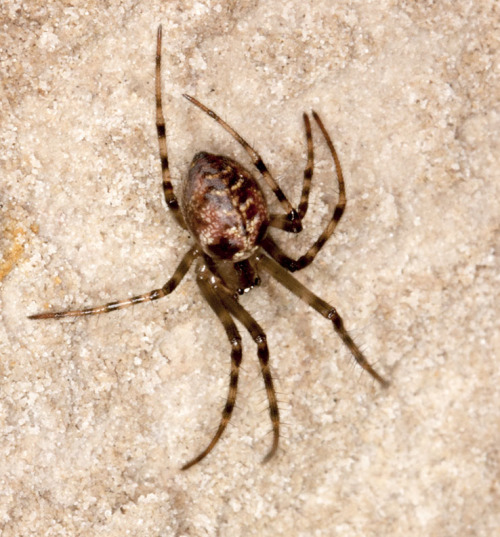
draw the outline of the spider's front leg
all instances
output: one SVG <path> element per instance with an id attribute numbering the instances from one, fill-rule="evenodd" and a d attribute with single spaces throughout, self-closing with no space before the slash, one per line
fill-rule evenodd
<path id="1" fill-rule="evenodd" d="M 197 247 L 192 247 L 184 256 L 171 278 L 166 283 L 163 287 L 125 300 L 111 302 L 104 305 L 78 310 L 72 310 L 56 312 L 48 312 L 31 315 L 27 318 L 34 320 L 49 319 L 58 319 L 66 317 L 73 317 L 86 316 L 106 313 L 128 307 L 137 304 L 151 301 L 159 299 L 173 292 L 180 283 L 190 267 L 195 258 L 201 255 Z"/>
<path id="2" fill-rule="evenodd" d="M 232 293 L 227 290 L 214 267 L 213 273 L 206 263 L 200 266 L 197 282 L 204 297 L 223 325 L 231 346 L 231 369 L 229 391 L 218 429 L 206 449 L 182 467 L 184 471 L 200 461 L 212 451 L 222 435 L 230 419 L 235 403 L 237 391 L 238 375 L 242 357 L 241 338 L 232 318 L 233 317 L 243 324 L 257 344 L 257 351 L 266 390 L 273 429 L 273 443 L 271 449 L 264 459 L 264 462 L 268 461 L 277 451 L 279 440 L 279 413 L 275 391 L 269 365 L 269 353 L 265 333 L 255 320 L 239 303 Z"/>
<path id="3" fill-rule="evenodd" d="M 331 321 L 336 332 L 348 348 L 358 364 L 385 388 L 389 385 L 388 381 L 378 374 L 365 357 L 359 348 L 355 343 L 345 328 L 342 319 L 335 308 L 313 293 L 275 261 L 265 255 L 261 255 L 258 262 L 261 267 L 299 298 L 321 314 L 322 316 Z"/>
<path id="4" fill-rule="evenodd" d="M 209 454 L 220 439 L 230 420 L 236 401 L 239 370 L 242 359 L 242 353 L 241 338 L 239 333 L 235 324 L 220 298 L 220 293 L 218 285 L 218 281 L 210 271 L 206 265 L 202 264 L 198 271 L 197 282 L 203 296 L 220 321 L 224 328 L 228 339 L 231 345 L 231 367 L 229 388 L 227 397 L 220 423 L 216 432 L 209 444 L 200 454 L 181 467 L 183 471 L 199 462 Z"/>
<path id="5" fill-rule="evenodd" d="M 273 442 L 270 450 L 262 462 L 266 462 L 273 457 L 277 450 L 279 442 L 280 428 L 280 421 L 279 410 L 272 376 L 269 364 L 269 353 L 266 335 L 262 328 L 250 314 L 245 310 L 241 304 L 234 299 L 231 295 L 225 294 L 222 298 L 225 306 L 232 316 L 242 323 L 250 334 L 257 346 L 257 353 L 268 400 L 269 410 L 273 432 Z"/>

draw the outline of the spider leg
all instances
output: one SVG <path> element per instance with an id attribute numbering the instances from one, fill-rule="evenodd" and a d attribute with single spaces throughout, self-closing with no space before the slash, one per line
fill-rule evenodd
<path id="1" fill-rule="evenodd" d="M 162 172 L 162 181 L 165 200 L 167 205 L 172 212 L 179 225 L 185 229 L 187 228 L 172 186 L 169 168 L 167 147 L 166 142 L 166 129 L 164 116 L 162 108 L 161 81 L 161 52 L 162 28 L 160 24 L 158 28 L 157 37 L 156 63 L 155 74 L 156 115 L 156 124 Z"/>
<path id="2" fill-rule="evenodd" d="M 135 304 L 153 301 L 161 298 L 171 293 L 179 284 L 189 269 L 193 261 L 200 253 L 196 247 L 192 247 L 184 256 L 175 271 L 173 275 L 162 288 L 154 290 L 144 294 L 136 296 L 126 300 L 110 302 L 104 305 L 78 310 L 42 313 L 29 316 L 28 318 L 36 320 L 45 319 L 57 319 L 65 317 L 74 317 L 92 315 L 106 313 L 131 306 Z"/>
<path id="3" fill-rule="evenodd" d="M 231 346 L 231 367 L 229 389 L 221 420 L 217 430 L 214 436 L 207 447 L 197 456 L 183 466 L 181 470 L 186 470 L 200 461 L 211 452 L 219 440 L 227 426 L 231 417 L 236 400 L 239 370 L 242 358 L 242 353 L 241 338 L 235 324 L 230 315 L 226 310 L 223 303 L 218 295 L 217 287 L 215 283 L 210 281 L 212 275 L 204 264 L 198 274 L 197 282 L 203 296 L 219 319 L 223 326 Z"/>
<path id="4" fill-rule="evenodd" d="M 257 345 L 257 352 L 265 387 L 269 405 L 269 409 L 273 432 L 273 441 L 271 449 L 265 457 L 263 462 L 267 462 L 276 452 L 278 447 L 280 430 L 280 423 L 279 412 L 275 390 L 269 364 L 269 352 L 264 331 L 251 315 L 241 306 L 233 296 L 224 292 L 221 296 L 224 305 L 231 315 L 244 325 Z"/>
<path id="5" fill-rule="evenodd" d="M 259 265 L 294 294 L 321 314 L 325 318 L 332 321 L 333 326 L 336 332 L 350 351 L 359 365 L 384 387 L 388 387 L 389 383 L 375 371 L 351 337 L 345 328 L 342 319 L 336 309 L 313 293 L 275 261 L 263 254 L 259 259 Z"/>
<path id="6" fill-rule="evenodd" d="M 304 171 L 304 178 L 300 202 L 298 208 L 298 215 L 301 221 L 304 219 L 308 208 L 308 201 L 314 167 L 314 152 L 312 134 L 310 122 L 308 115 L 304 112 L 303 117 L 306 135 L 307 151 L 307 162 Z M 285 215 L 279 214 L 270 214 L 270 226 L 290 232 L 295 232 L 295 230 L 290 228 L 290 222 Z"/>
<path id="7" fill-rule="evenodd" d="M 301 222 L 298 213 L 292 206 L 279 186 L 267 168 L 259 154 L 230 126 L 214 112 L 191 96 L 184 94 L 183 96 L 190 102 L 199 108 L 221 125 L 247 152 L 256 168 L 260 172 L 280 203 L 284 211 L 287 213 L 285 217 L 288 221 L 287 228 L 288 231 L 299 232 L 302 228 Z"/>
<path id="8" fill-rule="evenodd" d="M 338 181 L 339 193 L 339 198 L 330 220 L 325 228 L 313 245 L 309 248 L 305 254 L 296 259 L 287 256 L 269 235 L 262 241 L 261 245 L 269 255 L 281 265 L 291 272 L 303 269 L 310 264 L 333 233 L 345 210 L 346 202 L 345 185 L 342 170 L 339 159 L 330 137 L 317 113 L 313 111 L 312 114 L 324 137 L 334 161 Z"/>

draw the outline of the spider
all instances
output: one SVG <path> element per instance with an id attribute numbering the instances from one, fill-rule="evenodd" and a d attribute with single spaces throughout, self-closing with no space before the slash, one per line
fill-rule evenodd
<path id="1" fill-rule="evenodd" d="M 181 468 L 186 470 L 205 458 L 217 444 L 228 424 L 235 404 L 242 353 L 241 337 L 234 321 L 239 321 L 250 334 L 257 346 L 257 353 L 268 401 L 273 434 L 272 447 L 264 459 L 268 461 L 277 451 L 280 434 L 280 421 L 278 405 L 269 363 L 269 354 L 265 332 L 252 316 L 239 302 L 239 296 L 260 284 L 259 272 L 264 271 L 331 322 L 335 331 L 349 350 L 359 365 L 385 388 L 389 383 L 374 370 L 344 327 L 342 319 L 335 308 L 312 292 L 290 274 L 309 266 L 334 231 L 344 212 L 346 204 L 345 186 L 341 167 L 335 148 L 318 114 L 312 110 L 312 115 L 321 132 L 333 159 L 338 182 L 339 198 L 329 222 L 315 243 L 297 260 L 285 254 L 268 232 L 271 227 L 294 233 L 302 231 L 302 221 L 306 214 L 314 164 L 314 154 L 310 119 L 307 113 L 303 114 L 307 145 L 307 162 L 305 167 L 301 197 L 298 209 L 294 209 L 256 151 L 230 126 L 215 113 L 193 97 L 185 94 L 185 98 L 212 118 L 246 150 L 255 167 L 273 191 L 285 214 L 270 213 L 262 190 L 254 176 L 240 164 L 229 157 L 202 152 L 196 154 L 190 164 L 188 176 L 183 184 L 180 206 L 173 189 L 169 168 L 161 90 L 161 57 L 162 27 L 158 26 L 155 77 L 156 125 L 165 201 L 178 224 L 194 237 L 194 244 L 184 255 L 171 278 L 161 288 L 124 300 L 111 302 L 104 305 L 77 310 L 32 314 L 29 319 L 56 319 L 100 314 L 159 299 L 173 292 L 196 260 L 196 281 L 201 293 L 222 324 L 231 348 L 231 364 L 228 394 L 217 431 L 205 449 Z"/>

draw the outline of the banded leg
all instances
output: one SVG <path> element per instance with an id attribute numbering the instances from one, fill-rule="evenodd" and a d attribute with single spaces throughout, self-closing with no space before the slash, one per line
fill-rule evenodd
<path id="1" fill-rule="evenodd" d="M 283 285 L 299 298 L 317 311 L 325 318 L 332 321 L 333 326 L 336 332 L 348 348 L 358 364 L 376 380 L 380 383 L 382 387 L 386 387 L 390 384 L 375 371 L 344 327 L 343 321 L 334 307 L 330 305 L 310 291 L 290 274 L 274 260 L 264 255 L 259 258 L 259 265 L 273 276 L 277 281 Z"/>
<path id="2" fill-rule="evenodd" d="M 264 239 L 261 245 L 271 257 L 288 270 L 292 272 L 303 269 L 310 264 L 333 233 L 344 212 L 346 204 L 345 184 L 339 159 L 330 137 L 317 113 L 313 111 L 312 114 L 324 137 L 334 161 L 338 181 L 339 193 L 339 198 L 331 218 L 327 225 L 319 237 L 306 253 L 296 260 L 284 254 L 280 247 L 273 241 L 269 235 Z"/>
<path id="3" fill-rule="evenodd" d="M 210 274 L 205 264 L 200 271 L 197 281 L 203 296 L 219 319 L 223 326 L 231 346 L 231 367 L 229 389 L 221 420 L 217 430 L 214 436 L 207 447 L 197 456 L 183 466 L 181 470 L 186 470 L 200 461 L 210 453 L 219 440 L 227 426 L 231 417 L 236 400 L 239 370 L 242 359 L 242 353 L 241 338 L 234 322 L 221 301 L 213 284 L 210 283 L 207 277 L 207 273 Z"/>
<path id="4" fill-rule="evenodd" d="M 126 300 L 110 302 L 104 305 L 79 310 L 75 310 L 55 312 L 49 312 L 32 315 L 27 318 L 35 320 L 46 319 L 59 319 L 65 317 L 73 317 L 86 316 L 105 313 L 125 308 L 140 303 L 148 302 L 159 299 L 173 292 L 182 280 L 194 260 L 199 254 L 198 248 L 193 247 L 186 253 L 172 276 L 162 288 L 154 290 L 144 294 L 136 296 Z"/>
<path id="5" fill-rule="evenodd" d="M 273 441 L 271 449 L 262 462 L 266 462 L 273 457 L 277 450 L 279 441 L 280 422 L 278 405 L 272 377 L 269 365 L 269 353 L 265 334 L 261 327 L 255 320 L 239 303 L 233 296 L 224 292 L 221 297 L 226 308 L 232 316 L 242 323 L 256 343 L 259 362 L 269 404 L 269 409 L 273 432 Z"/>
<path id="6" fill-rule="evenodd" d="M 301 197 L 298 208 L 298 215 L 300 220 L 303 221 L 308 208 L 308 202 L 314 166 L 314 152 L 312 134 L 310 122 L 308 115 L 304 112 L 303 117 L 306 135 L 307 151 L 307 162 L 304 171 L 304 176 Z M 270 217 L 270 226 L 287 231 L 295 232 L 295 230 L 290 228 L 290 223 L 287 219 L 286 215 L 278 214 L 272 214 Z"/>
<path id="7" fill-rule="evenodd" d="M 260 172 L 280 203 L 285 212 L 287 213 L 285 217 L 288 221 L 287 227 L 289 231 L 297 232 L 301 231 L 302 227 L 298 213 L 292 206 L 279 186 L 268 170 L 259 154 L 230 126 L 214 112 L 191 96 L 184 94 L 183 96 L 190 102 L 199 108 L 221 125 L 247 152 L 256 168 Z"/>
<path id="8" fill-rule="evenodd" d="M 186 230 L 186 225 L 176 197 L 174 193 L 169 170 L 168 155 L 166 141 L 166 130 L 164 116 L 162 109 L 161 80 L 161 54 L 162 28 L 160 24 L 158 28 L 157 37 L 156 63 L 155 74 L 156 114 L 156 124 L 162 172 L 162 182 L 165 200 L 167 205 L 172 212 L 177 222 Z"/>

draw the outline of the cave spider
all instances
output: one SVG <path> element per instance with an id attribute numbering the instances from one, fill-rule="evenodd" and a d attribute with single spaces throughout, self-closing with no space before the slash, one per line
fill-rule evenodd
<path id="1" fill-rule="evenodd" d="M 239 371 L 242 358 L 241 338 L 235 323 L 239 321 L 250 334 L 257 345 L 257 353 L 268 401 L 273 434 L 272 446 L 264 461 L 269 460 L 277 451 L 280 433 L 280 421 L 276 395 L 269 366 L 269 353 L 264 330 L 238 301 L 238 296 L 260 284 L 259 271 L 267 272 L 290 291 L 333 323 L 334 329 L 360 366 L 384 387 L 389 384 L 372 367 L 344 327 L 343 322 L 336 309 L 314 294 L 290 274 L 309 266 L 334 231 L 344 212 L 346 201 L 344 181 L 339 159 L 329 136 L 318 114 L 313 111 L 312 115 L 324 138 L 334 161 L 339 191 L 338 201 L 329 222 L 315 243 L 298 260 L 287 256 L 268 233 L 270 227 L 294 233 L 302 231 L 302 221 L 306 214 L 314 163 L 313 143 L 310 120 L 307 114 L 303 114 L 307 144 L 307 159 L 300 202 L 297 211 L 291 204 L 268 170 L 258 153 L 231 127 L 211 110 L 189 95 L 183 95 L 186 99 L 210 116 L 242 146 L 278 200 L 285 214 L 269 213 L 263 192 L 253 175 L 237 162 L 229 157 L 201 152 L 195 155 L 191 163 L 187 180 L 183 183 L 180 207 L 174 192 L 169 169 L 161 91 L 161 52 L 162 30 L 159 26 L 157 36 L 155 93 L 156 97 L 156 122 L 165 201 L 179 225 L 189 231 L 195 243 L 184 255 L 173 275 L 162 288 L 124 300 L 111 302 L 101 306 L 76 310 L 34 314 L 29 319 L 55 319 L 100 314 L 159 299 L 174 291 L 195 261 L 197 268 L 197 283 L 203 296 L 222 324 L 231 347 L 231 368 L 228 394 L 217 431 L 205 449 L 181 468 L 186 470 L 200 461 L 210 453 L 222 435 L 230 419 L 236 400 Z"/>

